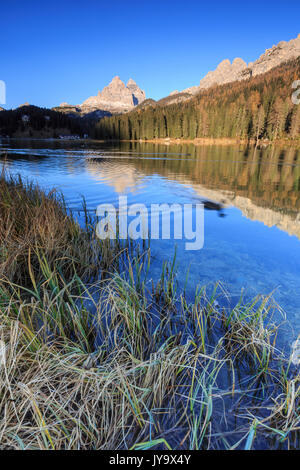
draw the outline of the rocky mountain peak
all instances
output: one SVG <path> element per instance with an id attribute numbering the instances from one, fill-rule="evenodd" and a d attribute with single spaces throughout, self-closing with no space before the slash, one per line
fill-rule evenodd
<path id="1" fill-rule="evenodd" d="M 127 88 L 126 87 L 124 83 L 120 78 L 119 76 L 115 76 L 107 86 L 103 88 L 102 94 L 104 90 L 109 89 L 115 90 Z"/>
<path id="2" fill-rule="evenodd" d="M 133 79 L 129 79 L 126 86 L 119 76 L 115 76 L 109 84 L 100 91 L 99 91 L 97 96 L 93 96 L 84 101 L 81 107 L 84 108 L 88 108 L 99 109 L 111 112 L 124 112 L 128 111 L 146 99 L 144 91 L 140 89 Z"/>
<path id="3" fill-rule="evenodd" d="M 135 81 L 134 80 L 130 78 L 128 82 L 127 83 L 127 89 L 132 93 L 133 101 L 135 106 L 145 101 L 146 97 L 145 92 L 139 88 Z"/>
<path id="4" fill-rule="evenodd" d="M 232 63 L 227 59 L 223 60 L 214 71 L 210 71 L 200 82 L 198 86 L 191 87 L 183 91 L 192 95 L 193 95 L 204 89 L 210 88 L 212 86 L 243 80 L 266 72 L 282 63 L 300 56 L 300 34 L 298 34 L 297 38 L 288 41 L 282 41 L 275 45 L 271 48 L 266 50 L 255 62 L 252 62 L 247 65 L 245 61 L 240 58 L 235 58 Z"/>
<path id="5" fill-rule="evenodd" d="M 247 63 L 242 59 L 237 57 L 233 60 L 232 65 L 235 68 L 243 68 L 247 67 Z"/>
<path id="6" fill-rule="evenodd" d="M 220 62 L 221 63 L 217 66 L 217 70 L 226 70 L 230 68 L 231 67 L 231 63 L 229 59 L 224 59 L 224 60 Z"/>
<path id="7" fill-rule="evenodd" d="M 102 92 L 99 92 L 98 95 L 101 99 L 105 101 L 106 100 L 114 102 L 119 100 L 122 97 L 119 95 L 123 94 L 123 100 L 129 103 L 130 99 L 130 94 L 126 88 L 125 84 L 122 81 L 118 76 L 117 76 L 112 79 L 112 80 L 109 84 L 109 85 L 103 88 Z"/>
<path id="8" fill-rule="evenodd" d="M 136 82 L 131 78 L 130 78 L 127 83 L 127 87 L 132 86 L 137 86 Z"/>
<path id="9" fill-rule="evenodd" d="M 251 75 L 254 76 L 264 73 L 286 61 L 296 58 L 300 56 L 300 33 L 296 38 L 289 41 L 282 41 L 276 45 L 271 48 L 267 50 L 254 62 L 248 65 L 251 70 Z"/>
<path id="10" fill-rule="evenodd" d="M 235 58 L 232 63 L 227 59 L 223 60 L 217 67 L 216 70 L 210 72 L 201 80 L 198 88 L 203 89 L 211 87 L 211 86 L 226 83 L 233 81 L 238 80 L 240 75 L 240 72 L 247 68 L 247 64 L 240 58 Z"/>

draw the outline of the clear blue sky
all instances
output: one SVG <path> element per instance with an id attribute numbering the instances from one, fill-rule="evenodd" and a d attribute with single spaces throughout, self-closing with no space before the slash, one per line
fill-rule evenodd
<path id="1" fill-rule="evenodd" d="M 131 77 L 145 90 L 148 97 L 158 99 L 177 89 L 181 90 L 189 86 L 196 85 L 205 74 L 225 58 L 233 59 L 238 56 L 248 62 L 254 60 L 268 48 L 282 40 L 290 40 L 299 34 L 300 1 L 248 1 L 150 0 L 107 1 L 97 0 L 54 0 L 50 2 L 42 0 L 15 0 L 0 3 L 1 22 L 0 33 L 1 60 L 0 65 L 0 80 L 7 82 L 7 108 L 15 107 L 26 101 L 36 105 L 50 107 L 66 101 L 72 104 L 78 104 L 104 87 L 117 74 L 125 82 Z"/>

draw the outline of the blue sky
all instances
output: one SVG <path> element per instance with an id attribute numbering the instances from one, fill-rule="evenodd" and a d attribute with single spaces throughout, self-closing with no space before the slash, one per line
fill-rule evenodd
<path id="1" fill-rule="evenodd" d="M 7 82 L 7 108 L 15 107 L 27 101 L 33 104 L 50 107 L 66 101 L 72 104 L 78 104 L 108 84 L 114 75 L 119 75 L 124 82 L 132 77 L 150 98 L 158 99 L 177 89 L 181 90 L 189 86 L 196 85 L 208 71 L 214 69 L 222 59 L 241 57 L 247 62 L 255 60 L 266 49 L 282 40 L 290 40 L 300 33 L 299 21 L 300 1 L 225 1 L 167 0 L 131 0 L 125 1 L 63 0 L 59 1 L 13 0 L 0 5 L 1 24 L 0 31 L 0 80 Z"/>

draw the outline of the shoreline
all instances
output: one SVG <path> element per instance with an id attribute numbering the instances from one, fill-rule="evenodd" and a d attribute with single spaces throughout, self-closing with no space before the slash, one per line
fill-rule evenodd
<path id="1" fill-rule="evenodd" d="M 148 143 L 162 145 L 183 145 L 183 144 L 199 146 L 228 146 L 232 145 L 251 146 L 255 146 L 257 141 L 253 139 L 221 138 L 213 138 L 209 137 L 205 138 L 187 139 L 167 138 L 145 139 L 117 140 L 119 139 L 103 139 L 87 138 L 73 139 L 71 135 L 69 139 L 65 138 L 65 139 L 46 137 L 0 137 L 0 140 L 6 140 L 45 141 L 58 142 L 101 143 L 105 144 L 114 143 Z M 257 147 L 265 147 L 274 145 L 278 145 L 294 147 L 300 147 L 300 140 L 277 139 L 273 140 L 264 139 L 257 142 Z"/>
<path id="2" fill-rule="evenodd" d="M 164 138 L 151 139 L 147 140 L 143 139 L 135 140 L 127 140 L 111 141 L 107 140 L 102 142 L 126 142 L 149 143 L 171 145 L 192 144 L 196 146 L 203 146 L 216 145 L 227 146 L 231 145 L 256 146 L 256 140 L 250 139 L 224 138 L 226 137 L 219 138 L 215 138 L 207 137 L 208 138 L 186 139 Z M 276 145 L 300 146 L 300 140 L 287 140 L 283 139 L 271 140 L 266 139 L 258 141 L 257 146 L 259 147 L 263 146 Z"/>

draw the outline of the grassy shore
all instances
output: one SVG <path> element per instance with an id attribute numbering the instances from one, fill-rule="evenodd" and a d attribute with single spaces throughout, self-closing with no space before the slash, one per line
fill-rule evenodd
<path id="1" fill-rule="evenodd" d="M 188 302 L 176 279 L 175 262 L 163 265 L 160 280 L 154 284 L 149 275 L 151 256 L 148 248 L 142 252 L 128 244 L 117 242 L 99 242 L 94 233 L 94 221 L 87 216 L 85 226 L 81 227 L 67 210 L 61 197 L 53 192 L 46 195 L 38 188 L 2 174 L 0 187 L 0 449 L 216 449 L 297 448 L 299 444 L 300 416 L 300 373 L 275 343 L 281 327 L 273 321 L 273 315 L 279 312 L 271 298 L 257 298 L 248 304 L 241 300 L 232 310 L 221 307 L 222 290 L 217 284 L 213 294 L 208 297 L 204 288 L 198 289 L 192 302 Z"/>

